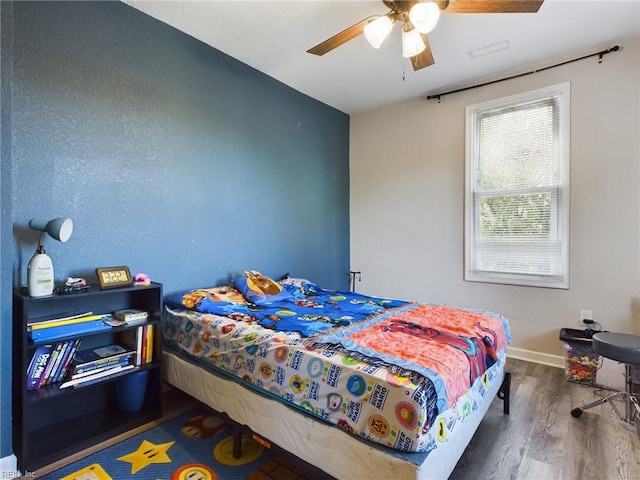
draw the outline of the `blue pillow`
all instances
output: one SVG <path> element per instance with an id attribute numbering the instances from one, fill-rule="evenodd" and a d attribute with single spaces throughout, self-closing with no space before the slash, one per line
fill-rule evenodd
<path id="1" fill-rule="evenodd" d="M 187 291 L 182 291 L 164 296 L 164 303 L 169 306 L 186 308 L 191 309 L 196 309 L 203 299 L 207 298 L 210 302 L 238 304 L 247 302 L 242 294 L 231 286 L 217 286 L 215 287 L 195 289 Z"/>
<path id="2" fill-rule="evenodd" d="M 281 285 L 267 277 L 257 274 L 250 277 L 244 277 L 233 279 L 233 285 L 244 297 L 249 302 L 258 305 L 267 305 L 287 299 L 293 298 L 290 293 L 283 289 Z"/>

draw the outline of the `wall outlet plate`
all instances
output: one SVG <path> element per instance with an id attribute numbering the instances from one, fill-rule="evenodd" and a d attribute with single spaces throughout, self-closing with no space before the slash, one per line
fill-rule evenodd
<path id="1" fill-rule="evenodd" d="M 580 309 L 579 316 L 579 325 L 585 326 L 584 320 L 593 320 L 593 312 L 589 310 L 586 310 Z"/>

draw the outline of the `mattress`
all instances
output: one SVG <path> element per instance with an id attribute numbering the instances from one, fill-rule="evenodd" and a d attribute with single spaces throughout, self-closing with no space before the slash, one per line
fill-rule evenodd
<path id="1" fill-rule="evenodd" d="M 245 281 L 226 286 L 193 290 L 166 297 L 162 330 L 167 352 L 167 381 L 321 469 L 340 478 L 359 478 L 344 467 L 324 464 L 315 450 L 323 451 L 329 434 L 334 444 L 376 458 L 377 467 L 360 466 L 358 470 L 372 474 L 387 469 L 390 476 L 399 474 L 398 469 L 412 473 L 406 478 L 441 478 L 449 475 L 502 383 L 506 351 L 510 336 L 507 318 L 492 312 L 366 296 L 358 293 L 326 290 L 308 280 L 287 278 L 278 283 L 251 273 Z M 268 422 L 277 411 L 282 425 Z"/>
<path id="2" fill-rule="evenodd" d="M 455 430 L 433 451 L 421 453 L 405 453 L 378 445 L 344 433 L 336 427 L 290 407 L 284 403 L 245 386 L 228 376 L 212 370 L 201 363 L 169 347 L 163 353 L 163 371 L 166 381 L 219 412 L 223 412 L 240 424 L 249 426 L 254 432 L 306 462 L 316 466 L 337 479 L 361 480 L 380 479 L 431 480 L 448 478 L 451 474 L 499 390 L 502 382 L 504 366 L 502 362 L 491 367 L 488 374 L 488 389 L 477 410 L 469 412 L 457 424 Z"/>
<path id="3" fill-rule="evenodd" d="M 366 361 L 364 357 L 326 345 L 315 347 L 296 332 L 273 331 L 251 322 L 189 310 L 165 307 L 164 336 L 167 345 L 188 355 L 204 367 L 224 374 L 252 388 L 365 440 L 404 452 L 429 452 L 447 440 L 462 423 L 464 418 L 479 408 L 496 379 L 496 372 L 501 371 L 505 356 L 504 349 L 498 352 L 497 366 L 484 372 L 446 408 L 439 404 L 435 384 L 418 375 L 406 376 L 383 363 Z"/>

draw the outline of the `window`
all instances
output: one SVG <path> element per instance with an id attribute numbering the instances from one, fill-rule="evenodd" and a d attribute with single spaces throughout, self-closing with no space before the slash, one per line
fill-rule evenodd
<path id="1" fill-rule="evenodd" d="M 560 288 L 568 288 L 569 196 L 569 133 L 570 93 L 569 82 L 526 93 L 466 107 L 465 271 L 465 280 L 474 281 Z"/>

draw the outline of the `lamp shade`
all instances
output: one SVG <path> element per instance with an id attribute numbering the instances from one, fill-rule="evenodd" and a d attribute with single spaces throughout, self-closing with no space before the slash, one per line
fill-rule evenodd
<path id="1" fill-rule="evenodd" d="M 409 17 L 416 30 L 421 33 L 428 33 L 434 29 L 438 22 L 440 15 L 440 10 L 435 2 L 425 2 L 423 3 L 416 3 L 411 9 L 409 13 Z"/>
<path id="2" fill-rule="evenodd" d="M 426 46 L 422 38 L 420 32 L 415 29 L 407 30 L 403 31 L 402 40 L 402 55 L 407 58 L 412 57 L 420 53 L 425 50 Z"/>
<path id="3" fill-rule="evenodd" d="M 32 229 L 48 233 L 52 238 L 65 243 L 71 236 L 73 229 L 73 223 L 70 218 L 60 217 L 51 220 L 35 219 L 30 220 L 29 225 Z"/>
<path id="4" fill-rule="evenodd" d="M 364 26 L 364 34 L 368 42 L 376 49 L 380 47 L 391 31 L 393 27 L 393 21 L 387 16 L 381 16 Z"/>

